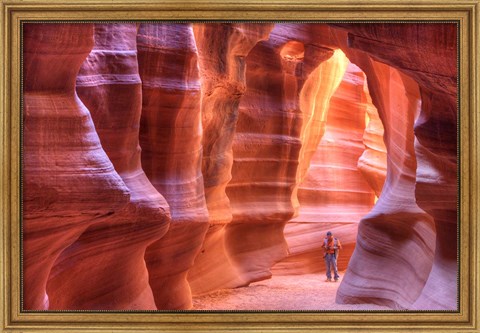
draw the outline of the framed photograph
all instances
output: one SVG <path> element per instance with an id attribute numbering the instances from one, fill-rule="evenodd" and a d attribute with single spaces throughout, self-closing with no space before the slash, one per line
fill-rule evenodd
<path id="1" fill-rule="evenodd" d="M 2 332 L 271 332 L 368 331 L 478 332 L 479 206 L 479 98 L 478 89 L 479 1 L 303 1 L 139 1 L 1 0 L 2 15 L 1 202 L 2 221 L 1 266 Z"/>

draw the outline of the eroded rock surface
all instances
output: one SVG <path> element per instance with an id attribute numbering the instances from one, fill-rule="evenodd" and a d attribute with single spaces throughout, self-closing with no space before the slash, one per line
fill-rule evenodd
<path id="1" fill-rule="evenodd" d="M 232 219 L 232 213 L 229 199 L 226 194 L 226 187 L 232 176 L 233 154 L 232 147 L 239 110 L 239 103 L 246 90 L 246 56 L 259 41 L 267 39 L 274 24 L 265 24 L 261 25 L 248 23 L 230 24 L 213 24 L 194 24 L 195 41 L 198 49 L 200 74 L 202 78 L 202 100 L 201 104 L 203 135 L 202 141 L 203 151 L 202 171 L 204 179 L 205 191 L 205 198 L 208 209 L 210 226 L 204 240 L 201 250 L 189 275 L 189 280 L 194 293 L 200 294 L 220 288 L 228 288 L 249 283 L 239 272 L 236 264 L 232 262 L 231 255 L 226 248 L 225 227 Z"/>
<path id="2" fill-rule="evenodd" d="M 191 307 L 191 291 L 187 279 L 187 273 L 200 249 L 208 226 L 208 213 L 206 205 L 201 165 L 202 159 L 202 130 L 200 106 L 201 95 L 199 78 L 197 50 L 191 24 L 156 24 L 142 23 L 139 28 L 137 40 L 140 76 L 142 81 L 142 110 L 140 134 L 140 144 L 142 148 L 142 164 L 145 172 L 155 188 L 164 196 L 170 206 L 171 216 L 171 224 L 166 236 L 148 247 L 145 256 L 149 273 L 150 282 L 158 309 L 182 309 Z"/>
<path id="3" fill-rule="evenodd" d="M 50 307 L 46 287 L 51 268 L 60 254 L 80 237 L 89 226 L 102 223 L 123 209 L 129 201 L 130 193 L 103 149 L 90 114 L 75 92 L 75 81 L 80 67 L 93 47 L 93 24 L 27 24 L 24 28 L 24 82 L 23 99 L 24 103 L 23 180 L 23 295 L 23 308 L 29 310 L 44 310 Z"/>
<path id="4" fill-rule="evenodd" d="M 449 240 L 448 234 L 456 233 L 458 226 L 456 216 L 457 188 L 454 175 L 457 167 L 456 152 L 456 108 L 457 82 L 456 55 L 457 45 L 455 24 L 438 25 L 416 24 L 407 26 L 379 24 L 375 25 L 340 25 L 348 34 L 348 47 L 340 43 L 351 60 L 359 65 L 366 73 L 373 102 L 377 108 L 385 128 L 384 140 L 387 147 L 387 162 L 388 166 L 387 177 L 380 199 L 372 213 L 386 209 L 393 212 L 401 210 L 406 211 L 416 206 L 428 214 L 412 227 L 417 237 L 415 252 L 422 255 L 423 259 L 417 257 L 413 264 L 417 273 L 415 287 L 399 299 L 397 296 L 388 297 L 396 307 L 434 309 L 452 309 L 456 307 L 457 290 L 455 286 L 456 274 L 456 263 L 452 253 L 457 253 L 456 243 Z M 413 88 L 420 102 L 416 110 L 408 113 L 408 125 L 404 127 L 405 121 L 395 120 L 392 106 L 385 104 L 388 94 L 398 94 L 402 89 L 396 84 L 389 88 L 389 93 L 381 89 L 387 87 L 384 75 L 376 75 L 382 66 L 373 59 L 383 62 L 398 70 L 407 96 L 412 94 Z M 385 207 L 381 201 L 385 193 L 398 192 L 407 179 L 404 175 L 399 179 L 400 183 L 388 178 L 401 168 L 409 177 L 408 194 L 412 193 L 412 177 L 414 205 L 406 204 L 410 199 L 401 199 L 405 204 L 394 204 L 393 198 L 388 198 L 391 207 Z M 362 241 L 362 234 L 366 236 L 370 230 L 376 232 L 383 230 L 388 233 L 399 232 L 392 224 L 391 231 L 384 227 L 377 227 L 372 224 L 369 215 L 361 226 L 356 249 L 366 248 L 366 239 Z M 389 146 L 393 136 L 398 134 L 402 128 L 408 131 L 406 145 Z M 398 159 L 402 150 L 409 152 L 403 158 L 406 167 L 399 168 Z M 364 289 L 350 301 L 358 302 L 362 300 L 361 294 L 365 291 L 363 282 L 358 284 Z M 348 290 L 348 279 L 344 289 L 339 291 L 339 299 L 343 299 L 342 292 L 352 295 L 352 290 Z M 388 123 L 393 120 L 395 124 L 391 130 L 391 134 L 387 133 Z M 414 46 L 404 43 L 415 35 Z M 415 238 L 408 232 L 403 237 L 411 241 Z M 390 96 L 390 104 L 402 100 Z M 396 271 L 398 276 L 404 274 L 406 281 L 409 273 L 405 270 L 402 274 Z M 432 100 L 439 102 L 432 113 Z M 409 218 L 410 222 L 402 221 L 402 229 L 414 219 Z M 372 59 L 373 69 L 364 57 Z M 359 262 L 363 259 L 353 257 L 351 262 Z M 440 292 L 433 292 L 433 285 L 437 285 Z M 414 125 L 414 138 L 411 138 L 411 129 Z M 413 125 L 409 118 L 414 112 Z M 420 285 L 426 286 L 424 290 L 418 290 Z M 438 189 L 437 184 L 442 184 L 442 190 Z M 387 105 L 388 112 L 381 111 Z M 395 253 L 401 253 L 397 245 Z M 361 281 L 355 277 L 349 281 Z M 443 137 L 438 133 L 441 126 Z M 391 81 L 393 72 L 389 68 Z M 388 41 L 389 47 L 382 46 Z M 425 126 L 426 122 L 433 126 Z M 407 165 L 415 163 L 414 167 Z"/>
<path id="5" fill-rule="evenodd" d="M 139 128 L 142 105 L 142 87 L 138 70 L 136 44 L 137 24 L 95 24 L 94 31 L 95 46 L 83 64 L 77 78 L 77 93 L 90 112 L 102 145 L 107 154 L 129 191 L 130 199 L 128 206 L 104 222 L 98 223 L 86 230 L 76 242 L 62 253 L 51 273 L 48 289 L 48 293 L 51 299 L 50 309 L 156 309 L 144 259 L 146 247 L 164 236 L 167 231 L 170 221 L 169 208 L 165 200 L 150 183 L 142 169 L 140 158 L 139 135 Z"/>
<path id="6" fill-rule="evenodd" d="M 300 205 L 299 216 L 289 221 L 285 228 L 285 234 L 289 247 L 289 257 L 274 267 L 277 274 L 301 274 L 325 271 L 322 247 L 326 232 L 330 229 L 341 241 L 343 248 L 338 259 L 339 270 L 345 270 L 355 246 L 358 223 L 374 206 L 374 194 L 357 167 L 358 160 L 365 150 L 363 139 L 366 125 L 366 115 L 367 109 L 376 114 L 376 109 L 368 102 L 364 88 L 366 84 L 363 72 L 356 66 L 350 63 L 338 87 L 317 123 L 321 123 L 325 130 L 316 131 L 323 134 L 319 143 L 312 147 L 313 155 L 308 171 L 299 187 L 298 194 Z M 319 82 L 326 82 L 321 77 Z M 326 90 L 320 86 L 318 90 Z"/>
<path id="7" fill-rule="evenodd" d="M 277 24 L 270 34 L 270 39 L 257 44 L 247 56 L 247 90 L 239 105 L 240 111 L 233 146 L 234 163 L 232 170 L 232 179 L 227 188 L 227 194 L 231 202 L 233 221 L 226 228 L 226 244 L 232 259 L 249 282 L 271 277 L 270 267 L 287 256 L 288 251 L 283 232 L 286 222 L 296 215 L 299 207 L 296 192 L 310 155 L 309 145 L 321 138 L 323 126 L 322 120 L 328 101 L 341 80 L 347 61 L 345 57 L 329 48 L 317 45 L 314 36 L 322 34 L 308 25 Z M 317 105 L 311 100 L 317 98 L 323 102 Z M 324 82 L 323 90 L 320 82 Z"/>
<path id="8" fill-rule="evenodd" d="M 326 230 L 331 230 L 345 243 L 339 267 L 348 269 L 337 294 L 338 303 L 374 303 L 396 309 L 456 309 L 457 244 L 454 240 L 457 230 L 457 53 L 456 24 L 347 24 L 249 23 L 29 24 L 24 24 L 24 140 L 23 199 L 24 309 L 190 309 L 193 296 L 222 288 L 233 288 L 271 277 L 273 265 L 276 274 L 296 274 L 323 270 L 320 247 Z"/>

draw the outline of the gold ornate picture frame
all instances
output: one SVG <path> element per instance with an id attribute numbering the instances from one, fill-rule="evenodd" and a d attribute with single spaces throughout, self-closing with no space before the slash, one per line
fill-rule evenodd
<path id="1" fill-rule="evenodd" d="M 477 224 L 479 220 L 479 146 L 480 142 L 479 97 L 479 1 L 428 1 L 387 0 L 373 1 L 312 1 L 250 0 L 213 2 L 200 0 L 187 2 L 171 1 L 137 1 L 119 0 L 107 2 L 86 0 L 69 1 L 65 0 L 38 1 L 34 0 L 1 0 L 2 55 L 1 106 L 1 189 L 2 235 L 0 264 L 2 313 L 1 327 L 3 332 L 133 332 L 137 331 L 154 332 L 234 332 L 314 332 L 330 329 L 341 332 L 349 332 L 353 330 L 372 331 L 479 332 L 479 249 L 480 229 Z M 406 311 L 378 312 L 198 312 L 186 311 L 146 312 L 22 312 L 20 299 L 21 283 L 21 158 L 21 31 L 22 23 L 33 21 L 116 21 L 128 20 L 145 21 L 151 20 L 180 21 L 238 20 L 261 21 L 347 21 L 351 22 L 402 21 L 456 21 L 459 28 L 459 139 L 459 282 L 459 312 L 410 312 Z"/>

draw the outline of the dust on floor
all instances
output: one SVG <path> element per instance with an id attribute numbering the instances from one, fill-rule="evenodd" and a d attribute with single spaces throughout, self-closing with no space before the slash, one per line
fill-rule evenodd
<path id="1" fill-rule="evenodd" d="M 357 311 L 374 310 L 391 310 L 390 308 L 373 304 L 337 304 L 335 301 L 336 292 L 341 282 L 325 282 L 325 275 L 321 274 L 305 274 L 307 275 L 287 276 L 274 276 L 270 279 L 254 283 L 247 287 L 221 290 L 205 295 L 193 297 L 193 310 L 288 310 L 292 311 L 297 310 L 353 310 Z"/>

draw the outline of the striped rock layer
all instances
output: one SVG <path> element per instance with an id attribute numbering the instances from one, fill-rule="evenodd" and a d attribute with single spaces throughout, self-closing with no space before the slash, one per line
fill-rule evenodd
<path id="1" fill-rule="evenodd" d="M 242 286 L 280 274 L 300 274 L 324 271 L 321 247 L 326 230 L 331 230 L 345 244 L 338 263 L 345 273 L 337 294 L 338 303 L 375 303 L 397 309 L 455 309 L 457 296 L 457 204 L 457 45 L 455 24 L 426 24 L 174 23 L 146 23 L 24 24 L 23 71 L 23 308 L 30 310 L 156 310 L 190 309 L 193 295 Z"/>

